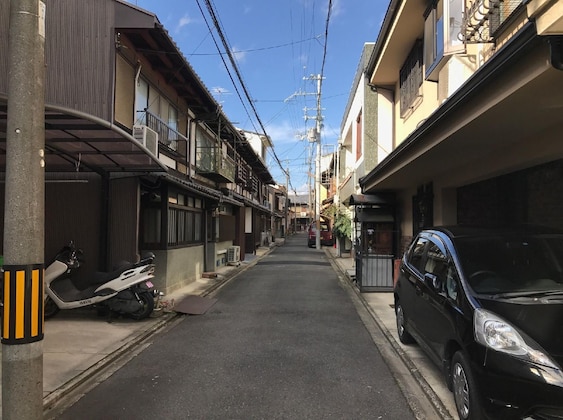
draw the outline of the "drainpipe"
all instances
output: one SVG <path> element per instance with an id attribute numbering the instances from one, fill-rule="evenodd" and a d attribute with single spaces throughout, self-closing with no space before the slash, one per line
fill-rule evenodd
<path id="1" fill-rule="evenodd" d="M 563 55 L 562 51 L 563 47 L 562 43 L 562 39 L 561 35 L 556 37 L 550 37 L 548 40 L 550 47 L 550 60 L 551 64 L 555 69 L 559 70 L 563 70 Z"/>
<path id="2" fill-rule="evenodd" d="M 188 118 L 186 124 L 186 137 L 189 141 L 186 141 L 186 170 L 188 177 L 189 180 L 193 179 L 192 178 L 192 170 L 190 166 L 191 162 L 191 153 L 192 131 L 192 118 L 191 120 L 189 113 L 187 116 Z"/>
<path id="3" fill-rule="evenodd" d="M 138 81 L 139 79 L 142 66 L 139 61 L 138 63 L 137 61 L 137 68 L 134 80 L 134 120 L 133 124 L 135 124 L 137 119 L 137 112 L 136 108 L 137 102 L 137 91 Z"/>

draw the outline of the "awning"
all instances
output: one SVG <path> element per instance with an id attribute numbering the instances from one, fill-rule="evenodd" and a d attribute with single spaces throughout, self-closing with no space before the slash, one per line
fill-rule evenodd
<path id="1" fill-rule="evenodd" d="M 370 222 L 387 223 L 391 223 L 395 220 L 392 208 L 365 208 L 357 207 L 355 213 L 355 221 L 360 222 Z"/>
<path id="2" fill-rule="evenodd" d="M 365 205 L 390 206 L 395 204 L 394 194 L 351 194 L 348 204 L 356 206 L 361 205 Z"/>
<path id="3" fill-rule="evenodd" d="M 244 203 L 226 195 L 219 191 L 215 189 L 198 184 L 194 182 L 188 180 L 184 180 L 175 176 L 168 174 L 164 174 L 163 178 L 189 191 L 196 193 L 214 201 L 228 203 L 240 207 L 244 206 Z"/>
<path id="4" fill-rule="evenodd" d="M 167 167 L 162 163 L 129 133 L 116 125 L 95 116 L 58 106 L 45 105 L 45 150 L 46 172 L 92 172 L 109 174 L 117 172 L 132 172 L 136 173 L 159 172 L 167 172 Z M 0 96 L 0 171 L 5 171 L 6 159 L 7 104 L 7 98 Z"/>

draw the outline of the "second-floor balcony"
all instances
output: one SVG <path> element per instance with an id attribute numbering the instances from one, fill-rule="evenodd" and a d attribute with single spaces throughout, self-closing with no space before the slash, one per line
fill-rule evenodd
<path id="1" fill-rule="evenodd" d="M 178 151 L 178 142 L 188 142 L 188 139 L 174 128 L 162 120 L 157 116 L 146 110 L 146 125 L 157 133 L 158 133 L 158 141 L 162 144 L 173 150 Z"/>
<path id="2" fill-rule="evenodd" d="M 216 146 L 198 146 L 196 149 L 196 171 L 202 175 L 217 182 L 231 183 L 235 181 L 235 163 L 233 159 L 228 156 L 224 155 L 222 149 Z"/>

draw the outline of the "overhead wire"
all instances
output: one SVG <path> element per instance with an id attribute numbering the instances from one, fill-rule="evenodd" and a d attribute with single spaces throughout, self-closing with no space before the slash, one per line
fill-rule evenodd
<path id="1" fill-rule="evenodd" d="M 250 118 L 250 114 L 244 102 L 232 75 L 226 62 L 222 53 L 220 56 L 224 66 L 230 79 L 233 86 L 248 117 Z M 196 0 L 199 9 L 210 32 L 212 31 L 208 21 L 202 8 L 199 0 Z M 219 46 L 212 32 L 211 35 L 212 39 L 218 51 L 220 51 Z M 214 18 L 214 23 L 216 26 L 216 30 L 218 24 Z M 204 0 L 208 3 L 209 3 L 209 0 Z M 228 54 L 231 56 L 233 54 Z M 229 52 L 231 51 L 227 49 Z"/>
<path id="2" fill-rule="evenodd" d="M 264 135 L 268 136 L 264 125 L 260 117 L 249 92 L 243 79 L 237 63 L 230 46 L 227 40 L 219 21 L 218 16 L 210 0 L 205 0 L 206 7 L 225 50 L 233 69 L 237 76 L 239 84 L 243 91 L 245 96 Z M 277 163 L 284 174 L 289 177 L 289 175 L 282 164 L 274 150 L 271 149 Z M 230 77 L 235 89 L 239 95 L 239 99 L 243 102 L 237 87 L 229 72 Z M 220 55 L 226 68 L 227 67 L 222 55 Z M 247 109 L 243 103 L 243 108 Z M 199 7 L 199 0 L 197 0 L 198 5 Z M 216 47 L 220 50 L 218 46 Z"/>

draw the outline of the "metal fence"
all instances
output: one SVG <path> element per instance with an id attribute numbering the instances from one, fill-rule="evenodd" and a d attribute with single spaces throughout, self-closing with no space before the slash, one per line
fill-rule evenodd
<path id="1" fill-rule="evenodd" d="M 374 254 L 358 252 L 356 256 L 356 281 L 361 292 L 380 291 L 393 291 L 393 273 L 394 255 L 388 255 Z"/>

